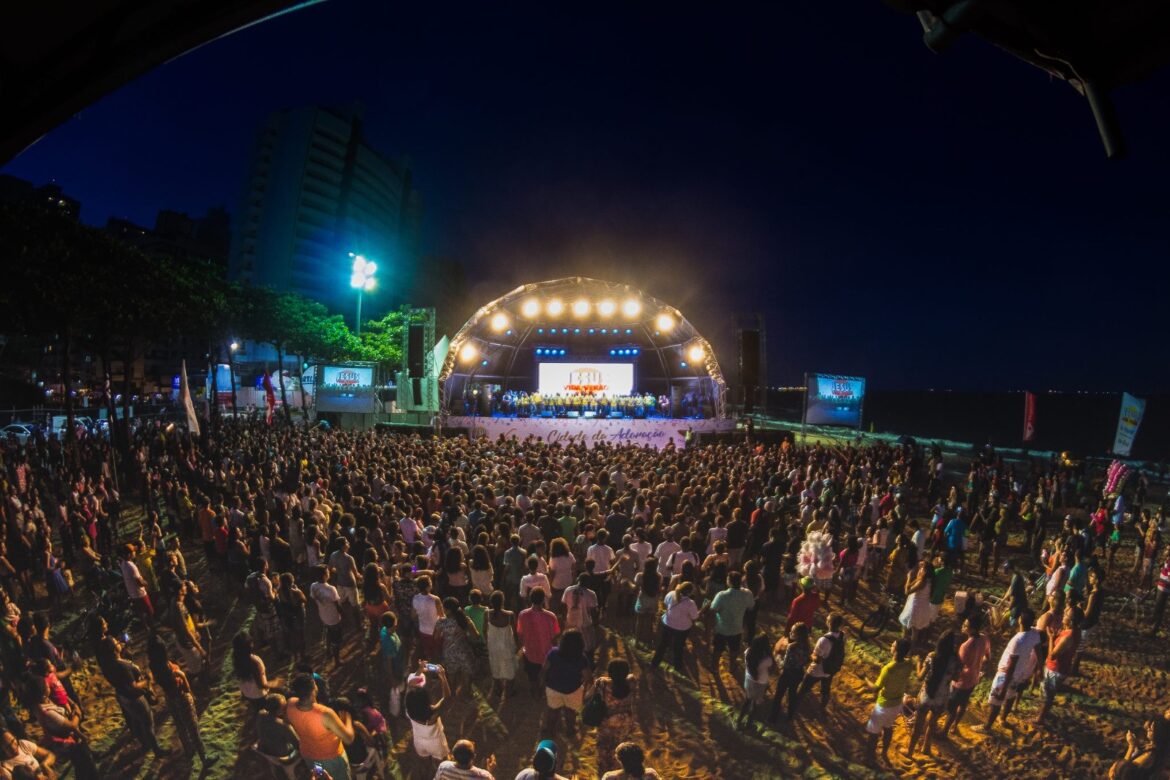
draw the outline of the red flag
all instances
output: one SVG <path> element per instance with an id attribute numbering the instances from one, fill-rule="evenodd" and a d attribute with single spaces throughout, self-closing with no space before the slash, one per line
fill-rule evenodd
<path id="1" fill-rule="evenodd" d="M 275 404 L 275 394 L 270 375 L 266 370 L 263 379 L 263 386 L 265 391 L 266 407 L 266 423 L 271 426 Z"/>
<path id="2" fill-rule="evenodd" d="M 1023 442 L 1030 442 L 1034 440 L 1035 434 L 1036 400 L 1035 394 L 1031 392 L 1025 392 L 1025 402 L 1024 421 Z"/>

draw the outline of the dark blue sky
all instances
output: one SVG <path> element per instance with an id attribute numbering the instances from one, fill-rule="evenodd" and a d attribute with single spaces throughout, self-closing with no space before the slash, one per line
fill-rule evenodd
<path id="1" fill-rule="evenodd" d="M 923 48 L 917 23 L 876 1 L 691 9 L 662 5 L 563 8 L 521 4 L 427 8 L 333 0 L 216 41 L 147 74 L 58 128 L 3 169 L 39 183 L 53 178 L 83 203 L 83 220 L 101 225 L 112 214 L 149 224 L 160 207 L 199 213 L 220 203 L 234 210 L 255 131 L 270 110 L 293 105 L 364 103 L 370 140 L 388 154 L 410 156 L 425 205 L 423 250 L 462 260 L 480 303 L 522 282 L 578 274 L 631 282 L 676 306 L 711 335 L 726 328 L 732 311 L 766 313 L 771 381 L 795 384 L 806 369 L 866 375 L 878 387 L 1126 389 L 1141 393 L 1170 392 L 1165 305 L 1170 259 L 1170 71 L 1115 93 L 1132 155 L 1118 164 L 1105 160 L 1087 105 L 1070 87 L 972 37 L 940 57 Z M 724 369 L 732 374 L 735 354 L 724 349 Z"/>

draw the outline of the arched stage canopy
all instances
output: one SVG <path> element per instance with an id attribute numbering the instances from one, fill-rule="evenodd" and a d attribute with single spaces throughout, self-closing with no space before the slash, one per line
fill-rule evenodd
<path id="1" fill-rule="evenodd" d="M 451 399 L 461 399 L 472 386 L 495 385 L 502 391 L 536 389 L 538 364 L 545 360 L 564 362 L 633 362 L 636 392 L 675 397 L 687 392 L 698 395 L 714 417 L 724 417 L 725 381 L 711 345 L 677 309 L 628 285 L 581 277 L 570 277 L 521 286 L 481 307 L 455 335 L 439 376 L 445 409 L 450 409 Z"/>

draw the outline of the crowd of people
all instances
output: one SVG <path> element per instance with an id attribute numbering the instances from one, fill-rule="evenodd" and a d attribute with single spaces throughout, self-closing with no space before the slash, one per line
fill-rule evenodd
<path id="1" fill-rule="evenodd" d="M 158 718 L 170 718 L 185 757 L 206 767 L 217 759 L 200 732 L 196 698 L 214 683 L 216 668 L 229 669 L 240 694 L 241 736 L 264 762 L 291 770 L 308 765 L 317 779 L 381 776 L 392 762 L 417 777 L 557 779 L 578 748 L 584 728 L 596 732 L 596 773 L 606 779 L 653 778 L 653 734 L 642 733 L 638 715 L 644 674 L 684 687 L 726 668 L 743 686 L 726 694 L 742 730 L 826 715 L 842 672 L 863 676 L 851 626 L 864 619 L 866 595 L 899 603 L 899 635 L 872 683 L 868 761 L 888 760 L 896 725 L 907 720 L 904 754 L 927 753 L 971 720 L 975 731 L 1015 726 L 1021 699 L 1037 688 L 1041 702 L 1034 721 L 1044 727 L 1103 619 L 1103 588 L 1122 573 L 1115 553 L 1133 542 L 1138 576 L 1157 588 L 1156 633 L 1170 588 L 1170 558 L 1160 546 L 1161 510 L 1150 512 L 1145 479 L 1138 474 L 1128 493 L 1098 502 L 1089 474 L 1051 461 L 1013 465 L 990 451 L 963 461 L 966 477 L 950 477 L 941 451 L 876 443 L 865 446 L 723 443 L 681 449 L 553 447 L 531 442 L 441 439 L 224 421 L 200 438 L 150 424 L 136 429 L 118 471 L 108 441 L 92 438 L 63 447 L 38 439 L 3 450 L 5 540 L 0 549 L 0 607 L 8 616 L 0 633 L 0 776 L 52 778 L 59 758 L 84 780 L 102 776 L 86 716 L 96 690 L 74 687 L 70 672 L 94 659 L 138 748 L 164 758 L 175 748 L 159 741 Z M 448 734 L 444 718 L 452 703 L 476 699 L 502 714 L 517 705 L 543 712 L 536 732 L 509 736 L 532 745 L 526 767 L 498 767 L 488 735 Z M 1152 777 L 1164 767 L 1169 720 L 1158 715 L 1130 739 L 1113 777 Z M 218 596 L 243 597 L 251 619 L 229 637 L 215 634 Z M 362 683 L 338 690 L 339 669 L 361 666 Z M 81 634 L 69 643 L 53 624 L 66 615 Z M 972 696 L 984 675 L 992 679 L 986 703 Z M 962 586 L 965 577 L 996 584 L 982 589 Z M 227 664 L 214 649 L 230 641 Z M 409 751 L 392 748 L 409 731 Z"/>

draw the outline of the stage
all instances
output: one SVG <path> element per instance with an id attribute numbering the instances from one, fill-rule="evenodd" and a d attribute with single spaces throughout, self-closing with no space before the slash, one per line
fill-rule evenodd
<path id="1" fill-rule="evenodd" d="M 678 419 L 660 418 L 640 419 L 479 417 L 475 416 L 448 416 L 444 424 L 446 428 L 467 431 L 472 438 L 487 437 L 494 440 L 501 436 L 523 440 L 531 437 L 543 442 L 565 444 L 583 444 L 591 448 L 599 444 L 649 446 L 660 450 L 670 443 L 677 448 L 685 447 L 687 430 L 696 436 L 734 431 L 736 422 L 728 419 Z"/>

